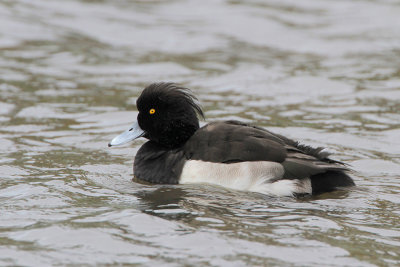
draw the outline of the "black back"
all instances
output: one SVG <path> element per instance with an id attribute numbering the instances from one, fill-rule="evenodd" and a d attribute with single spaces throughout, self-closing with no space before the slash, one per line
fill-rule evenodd
<path id="1" fill-rule="evenodd" d="M 286 159 L 287 153 L 283 141 L 274 135 L 264 130 L 246 125 L 235 121 L 229 121 L 225 122 L 217 122 L 208 124 L 197 131 L 186 143 L 183 149 L 187 159 L 198 160 L 221 163 L 233 163 L 247 161 L 267 161 L 282 162 Z"/>

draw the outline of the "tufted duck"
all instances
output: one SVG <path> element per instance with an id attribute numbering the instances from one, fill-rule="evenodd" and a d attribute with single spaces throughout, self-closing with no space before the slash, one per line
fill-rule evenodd
<path id="1" fill-rule="evenodd" d="M 314 148 L 300 144 L 281 135 L 270 132 L 260 127 L 250 125 L 237 121 L 212 122 L 200 128 L 198 116 L 204 118 L 202 110 L 190 90 L 173 83 L 154 83 L 145 88 L 137 100 L 138 115 L 137 120 L 128 130 L 116 137 L 110 142 L 109 146 L 120 145 L 141 137 L 149 139 L 138 151 L 134 161 L 134 174 L 137 179 L 152 183 L 170 184 L 208 183 L 239 190 L 257 192 L 274 196 L 291 196 L 316 194 L 332 191 L 339 187 L 354 186 L 353 180 L 345 172 L 349 170 L 340 162 L 328 158 L 328 153 L 322 151 L 323 148 Z"/>

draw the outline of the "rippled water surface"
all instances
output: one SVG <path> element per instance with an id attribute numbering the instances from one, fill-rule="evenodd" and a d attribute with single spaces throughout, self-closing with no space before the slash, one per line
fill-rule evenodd
<path id="1" fill-rule="evenodd" d="M 400 259 L 400 3 L 396 1 L 313 1 L 132 1 L 2 0 L 0 7 L 0 265 L 48 266 L 53 265 L 97 265 L 196 266 L 399 266 Z M 232 191 L 206 185 L 190 186 L 149 186 L 131 182 L 133 157 L 144 140 L 118 148 L 107 148 L 108 141 L 131 124 L 136 116 L 135 101 L 144 86 L 153 81 L 175 81 L 193 89 L 203 106 L 208 121 L 235 119 L 257 124 L 311 145 L 328 147 L 336 159 L 352 164 L 357 188 L 304 199 L 271 198 L 258 194 Z"/>

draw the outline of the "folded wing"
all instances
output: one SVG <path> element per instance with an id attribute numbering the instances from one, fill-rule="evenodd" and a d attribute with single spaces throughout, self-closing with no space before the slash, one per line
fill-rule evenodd
<path id="1" fill-rule="evenodd" d="M 347 170 L 345 166 L 339 162 L 329 159 L 327 153 L 322 152 L 322 148 L 313 148 L 299 144 L 291 139 L 272 133 L 260 127 L 252 126 L 236 121 L 228 121 L 211 123 L 201 128 L 189 139 L 184 148 L 184 152 L 187 159 L 226 163 L 232 163 L 248 161 L 269 161 L 281 163 L 285 170 L 284 179 L 300 179 L 310 177 L 314 175 L 330 171 L 339 172 Z"/>

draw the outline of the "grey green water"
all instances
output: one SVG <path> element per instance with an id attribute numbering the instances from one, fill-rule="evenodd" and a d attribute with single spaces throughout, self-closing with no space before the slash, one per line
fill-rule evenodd
<path id="1" fill-rule="evenodd" d="M 400 266 L 400 2 L 387 0 L 330 1 L 326 0 L 242 1 L 153 1 L 1 0 L 0 8 L 0 266 L 124 265 L 153 266 Z M 236 119 L 259 125 L 311 145 L 328 147 L 336 159 L 351 164 L 357 187 L 351 190 L 331 193 L 308 199 L 271 198 L 258 194 L 232 191 L 210 186 L 149 186 L 131 182 L 133 157 L 143 141 L 117 148 L 107 148 L 108 141 L 131 124 L 136 116 L 135 101 L 144 86 L 153 81 L 175 81 L 193 89 L 203 105 L 208 121 Z"/>

